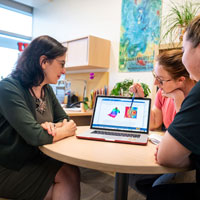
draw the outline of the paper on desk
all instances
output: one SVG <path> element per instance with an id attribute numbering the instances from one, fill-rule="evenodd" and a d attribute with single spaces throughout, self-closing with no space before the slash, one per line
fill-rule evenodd
<path id="1" fill-rule="evenodd" d="M 150 134 L 148 137 L 150 141 L 154 144 L 158 145 L 161 141 L 163 137 L 163 136 L 156 134 Z"/>

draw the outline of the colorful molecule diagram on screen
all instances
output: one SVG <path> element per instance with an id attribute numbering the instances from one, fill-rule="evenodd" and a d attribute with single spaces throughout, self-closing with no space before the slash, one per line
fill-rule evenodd
<path id="1" fill-rule="evenodd" d="M 137 107 L 133 107 L 129 108 L 131 107 L 126 107 L 125 110 L 125 118 L 137 118 L 137 112 L 138 108 Z"/>
<path id="2" fill-rule="evenodd" d="M 112 112 L 108 114 L 110 117 L 115 118 L 116 117 L 119 112 L 120 114 L 120 109 L 119 111 L 118 107 L 116 107 L 111 111 Z"/>

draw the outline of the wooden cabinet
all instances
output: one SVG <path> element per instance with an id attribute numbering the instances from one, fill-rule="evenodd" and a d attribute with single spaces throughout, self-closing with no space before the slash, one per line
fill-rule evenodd
<path id="1" fill-rule="evenodd" d="M 79 70 L 90 69 L 105 68 L 109 68 L 110 62 L 110 41 L 105 39 L 100 38 L 93 36 L 89 36 L 81 38 L 64 42 L 62 44 L 68 48 L 67 54 L 66 65 L 66 70 L 69 71 Z"/>
<path id="2" fill-rule="evenodd" d="M 90 111 L 82 112 L 67 112 L 66 110 L 66 112 L 70 118 L 71 119 L 75 122 L 77 126 L 89 126 L 91 121 L 92 113 L 93 113 L 92 110 L 88 110 Z"/>

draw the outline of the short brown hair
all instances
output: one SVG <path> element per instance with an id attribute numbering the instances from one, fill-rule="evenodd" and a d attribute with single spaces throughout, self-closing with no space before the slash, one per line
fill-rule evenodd
<path id="1" fill-rule="evenodd" d="M 183 53 L 182 50 L 168 50 L 163 52 L 158 55 L 156 60 L 157 60 L 159 64 L 163 66 L 164 70 L 165 70 L 170 74 L 172 78 L 176 80 L 177 79 L 182 76 L 189 78 L 189 74 L 186 69 L 182 62 L 182 57 Z"/>
<path id="2" fill-rule="evenodd" d="M 200 41 L 200 15 L 196 16 L 198 17 L 195 17 L 187 27 L 186 30 L 186 40 L 192 41 L 190 42 L 192 43 L 194 48 L 195 48 L 199 45 Z"/>

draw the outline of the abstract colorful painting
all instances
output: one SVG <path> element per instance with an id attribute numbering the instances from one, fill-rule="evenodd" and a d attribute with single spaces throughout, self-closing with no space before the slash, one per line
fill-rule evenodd
<path id="1" fill-rule="evenodd" d="M 161 10 L 162 0 L 122 0 L 121 26 L 120 42 L 119 63 L 119 71 L 122 72 L 147 71 L 152 71 L 155 56 L 155 52 L 158 48 L 160 36 L 160 30 Z"/>
<path id="2" fill-rule="evenodd" d="M 115 118 L 116 117 L 119 112 L 120 114 L 120 110 L 116 107 L 111 111 L 112 112 L 108 114 L 110 117 Z"/>
<path id="3" fill-rule="evenodd" d="M 125 118 L 137 118 L 137 112 L 138 108 L 136 107 L 131 107 L 133 108 L 127 107 L 125 109 Z"/>

